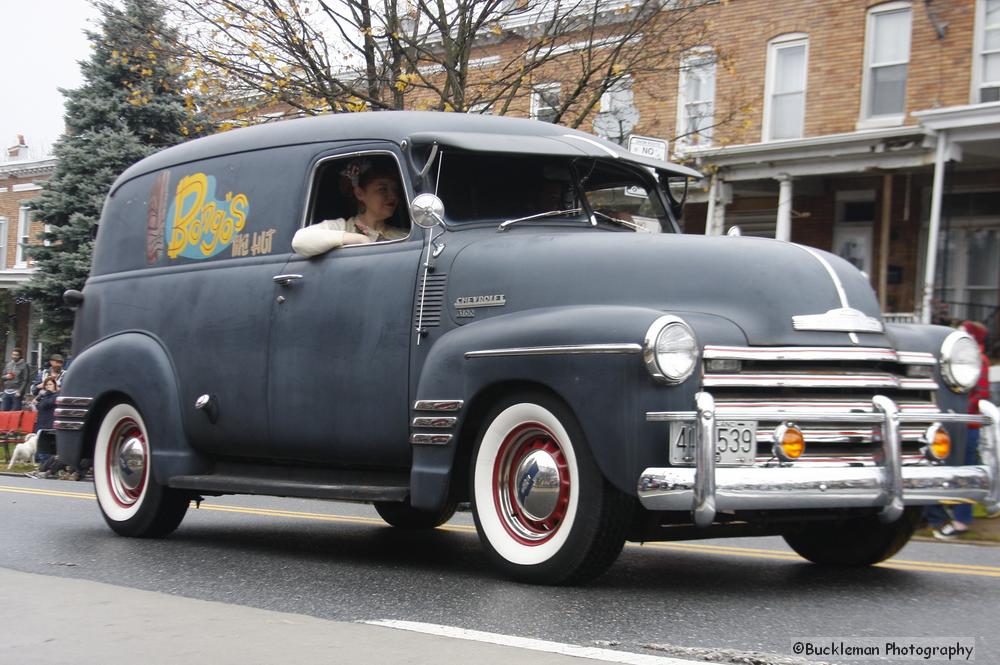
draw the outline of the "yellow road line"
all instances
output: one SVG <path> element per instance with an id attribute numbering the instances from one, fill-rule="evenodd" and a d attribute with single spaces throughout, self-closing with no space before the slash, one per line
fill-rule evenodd
<path id="1" fill-rule="evenodd" d="M 757 548 L 748 548 L 690 542 L 653 542 L 642 544 L 629 544 L 629 547 L 645 547 L 684 553 L 705 554 L 720 556 L 788 561 L 805 561 L 795 553 Z M 201 510 L 273 517 L 280 517 L 342 523 L 349 523 L 381 526 L 385 524 L 381 519 L 365 517 L 263 508 L 253 508 L 225 505 L 202 504 Z M 893 559 L 876 565 L 880 567 L 925 572 L 935 572 L 944 574 L 1000 577 L 1000 567 L 981 565 Z M 0 485 L 0 492 L 93 500 L 96 496 L 92 493 L 16 487 Z M 470 533 L 476 531 L 472 525 L 449 525 L 438 527 L 448 531 Z"/>

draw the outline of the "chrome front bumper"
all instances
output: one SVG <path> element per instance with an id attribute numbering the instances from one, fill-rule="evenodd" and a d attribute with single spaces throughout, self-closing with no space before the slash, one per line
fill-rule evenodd
<path id="1" fill-rule="evenodd" d="M 888 523 L 899 518 L 905 505 L 933 504 L 942 501 L 980 501 L 991 511 L 1000 507 L 1000 455 L 1000 412 L 992 402 L 980 401 L 980 415 L 944 413 L 901 413 L 892 399 L 876 395 L 871 412 L 843 412 L 790 415 L 761 409 L 717 409 L 710 393 L 697 393 L 695 412 L 647 412 L 647 421 L 684 421 L 696 423 L 696 466 L 692 467 L 647 468 L 638 482 L 638 496 L 644 507 L 651 510 L 692 511 L 695 525 L 710 526 L 719 511 L 827 508 L 880 508 L 880 517 Z M 879 466 L 810 466 L 808 461 L 779 466 L 717 467 L 715 463 L 716 419 L 772 421 L 793 420 L 797 423 L 845 423 L 880 426 L 883 463 Z M 983 424 L 979 447 L 982 466 L 901 465 L 900 423 L 978 423 Z"/>

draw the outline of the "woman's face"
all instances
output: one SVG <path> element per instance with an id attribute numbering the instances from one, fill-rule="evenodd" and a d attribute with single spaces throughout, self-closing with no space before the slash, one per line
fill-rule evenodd
<path id="1" fill-rule="evenodd" d="M 56 382 L 52 380 L 48 380 L 44 383 L 43 388 L 48 391 L 55 392 L 59 389 Z"/>
<path id="2" fill-rule="evenodd" d="M 355 187 L 355 195 L 359 202 L 363 204 L 366 211 L 370 212 L 377 220 L 383 220 L 391 217 L 394 213 L 400 197 L 400 187 L 398 182 L 395 178 L 384 176 L 378 176 L 363 187 Z"/>

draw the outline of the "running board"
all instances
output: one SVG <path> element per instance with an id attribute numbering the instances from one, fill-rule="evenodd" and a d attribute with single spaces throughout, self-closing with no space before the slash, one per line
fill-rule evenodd
<path id="1" fill-rule="evenodd" d="M 368 502 L 382 501 L 391 502 L 401 502 L 406 500 L 410 493 L 409 483 L 401 484 L 406 478 L 395 475 L 388 477 L 381 474 L 349 474 L 331 473 L 329 480 L 273 478 L 240 475 L 216 474 L 177 476 L 171 478 L 168 484 L 171 488 L 195 491 L 207 494 L 235 494 L 266 495 L 286 497 L 329 499 Z"/>

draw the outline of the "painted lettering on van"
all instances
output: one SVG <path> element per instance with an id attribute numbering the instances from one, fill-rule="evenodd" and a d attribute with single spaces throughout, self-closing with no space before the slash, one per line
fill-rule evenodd
<path id="1" fill-rule="evenodd" d="M 170 222 L 169 241 L 167 252 L 169 258 L 173 259 L 179 256 L 195 259 L 209 258 L 218 254 L 231 245 L 235 234 L 244 229 L 249 208 L 248 197 L 242 193 L 227 192 L 223 200 L 216 199 L 216 179 L 201 172 L 180 178 L 167 218 Z"/>

